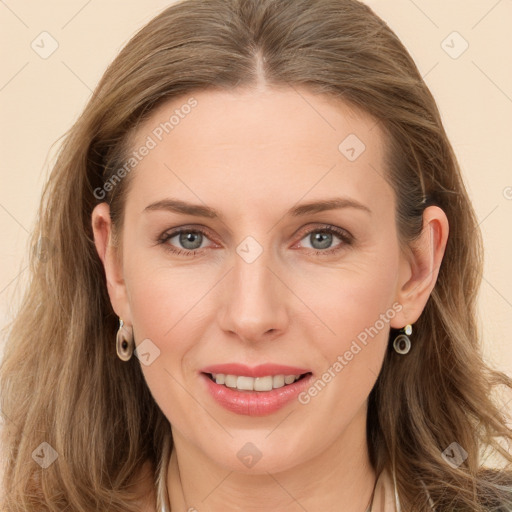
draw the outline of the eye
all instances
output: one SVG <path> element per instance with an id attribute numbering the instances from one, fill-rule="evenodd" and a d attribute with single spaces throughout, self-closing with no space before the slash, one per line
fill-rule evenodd
<path id="1" fill-rule="evenodd" d="M 187 255 L 195 255 L 197 250 L 202 249 L 208 245 L 204 243 L 209 239 L 206 232 L 199 229 L 181 228 L 163 234 L 157 242 L 161 244 L 168 250 L 173 253 Z"/>
<path id="2" fill-rule="evenodd" d="M 329 225 L 325 225 L 302 233 L 302 237 L 299 242 L 306 241 L 305 249 L 312 251 L 315 255 L 328 255 L 342 250 L 347 246 L 352 245 L 354 240 L 351 234 L 344 229 Z M 207 241 L 210 240 L 206 231 L 198 228 L 182 227 L 171 231 L 163 233 L 158 240 L 159 244 L 163 245 L 165 249 L 175 254 L 187 256 L 193 256 L 208 246 Z M 340 242 L 333 246 L 337 239 Z"/>
<path id="3" fill-rule="evenodd" d="M 353 243 L 353 237 L 346 230 L 333 226 L 328 225 L 311 230 L 309 230 L 301 240 L 302 244 L 304 244 L 304 239 L 308 245 L 305 246 L 306 249 L 310 249 L 316 254 L 324 255 L 333 253 L 343 249 L 344 247 Z M 333 246 L 337 238 L 341 242 Z"/>

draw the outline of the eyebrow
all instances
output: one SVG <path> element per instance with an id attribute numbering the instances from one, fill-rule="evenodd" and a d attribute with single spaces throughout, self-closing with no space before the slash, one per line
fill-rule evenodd
<path id="1" fill-rule="evenodd" d="M 350 198 L 340 197 L 311 202 L 292 207 L 286 214 L 293 217 L 304 216 L 310 214 L 331 210 L 349 208 L 353 208 L 371 214 L 371 210 L 365 205 Z M 170 198 L 157 201 L 147 206 L 144 210 L 144 212 L 163 210 L 177 213 L 209 218 L 222 218 L 222 215 L 213 208 L 203 205 L 188 203 L 181 200 Z"/>

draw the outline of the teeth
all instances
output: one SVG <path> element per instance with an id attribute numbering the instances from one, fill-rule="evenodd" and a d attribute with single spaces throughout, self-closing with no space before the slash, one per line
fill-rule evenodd
<path id="1" fill-rule="evenodd" d="M 273 387 L 273 377 L 271 376 L 267 376 L 263 377 L 259 377 L 252 379 L 254 383 L 253 388 L 256 391 L 269 391 L 274 388 Z"/>
<path id="2" fill-rule="evenodd" d="M 250 377 L 242 376 L 238 376 L 236 382 L 236 388 L 240 390 L 246 390 L 250 391 L 254 390 L 254 383 L 255 379 Z"/>
<path id="3" fill-rule="evenodd" d="M 272 386 L 274 389 L 282 387 L 285 385 L 285 376 L 283 375 L 277 375 L 273 377 L 273 381 Z"/>
<path id="4" fill-rule="evenodd" d="M 236 388 L 237 386 L 237 377 L 233 375 L 225 375 L 225 380 L 224 385 L 231 388 Z"/>
<path id="5" fill-rule="evenodd" d="M 255 378 L 246 376 L 229 375 L 217 373 L 218 374 L 211 374 L 214 381 L 218 384 L 224 385 L 230 388 L 241 390 L 253 391 L 268 391 L 279 388 L 292 383 L 299 379 L 302 375 L 281 375 L 258 377 Z"/>
<path id="6" fill-rule="evenodd" d="M 217 384 L 224 384 L 225 382 L 225 375 L 223 374 L 212 374 L 213 379 L 215 380 Z"/>

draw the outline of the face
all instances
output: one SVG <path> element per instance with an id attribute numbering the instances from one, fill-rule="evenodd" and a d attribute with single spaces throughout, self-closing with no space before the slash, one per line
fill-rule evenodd
<path id="1" fill-rule="evenodd" d="M 118 261 L 107 253 L 109 292 L 116 313 L 133 329 L 145 379 L 158 405 L 170 421 L 175 440 L 225 468 L 238 471 L 275 472 L 303 464 L 350 435 L 363 440 L 367 398 L 379 374 L 388 341 L 389 327 L 401 328 L 415 319 L 405 317 L 400 292 L 412 271 L 397 242 L 394 191 L 384 178 L 385 140 L 374 119 L 332 99 L 293 89 L 269 89 L 254 91 L 205 91 L 174 100 L 160 107 L 138 130 L 132 149 L 141 157 L 131 172 L 122 231 L 122 252 Z M 260 459 L 253 469 L 247 456 Z"/>

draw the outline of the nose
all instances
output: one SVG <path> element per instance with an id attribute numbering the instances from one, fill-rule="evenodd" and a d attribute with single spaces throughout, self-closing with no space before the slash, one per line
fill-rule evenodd
<path id="1" fill-rule="evenodd" d="M 218 315 L 219 324 L 222 330 L 236 335 L 240 339 L 246 342 L 256 342 L 274 339 L 286 331 L 289 321 L 289 291 L 276 271 L 275 266 L 268 256 L 268 252 L 264 251 L 255 261 L 248 262 L 238 255 L 234 253 L 234 264 L 226 279 L 223 289 L 223 303 Z"/>

